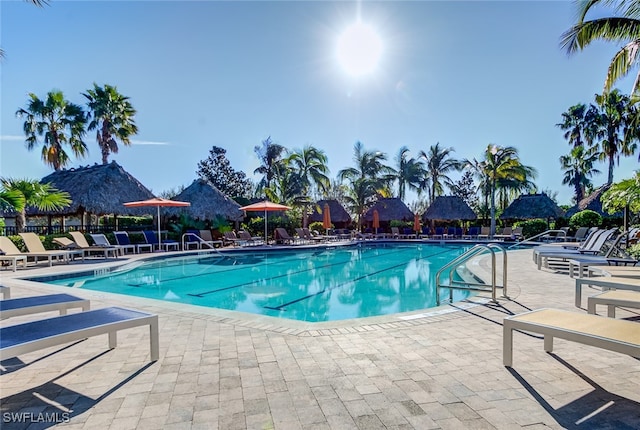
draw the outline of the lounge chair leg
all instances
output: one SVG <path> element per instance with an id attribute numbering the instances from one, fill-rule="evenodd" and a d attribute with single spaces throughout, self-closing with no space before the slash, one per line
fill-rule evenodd
<path id="1" fill-rule="evenodd" d="M 609 318 L 615 318 L 615 310 L 616 306 L 614 305 L 607 305 L 608 309 L 608 310 L 607 314 Z"/>
<path id="2" fill-rule="evenodd" d="M 159 333 L 158 318 L 156 315 L 154 319 L 150 324 L 150 355 L 151 361 L 155 361 L 159 360 Z"/>
<path id="3" fill-rule="evenodd" d="M 506 321 L 503 324 L 503 365 L 506 367 L 512 367 L 513 343 L 513 332 L 512 328 L 508 325 Z"/>
<path id="4" fill-rule="evenodd" d="M 545 334 L 544 337 L 544 350 L 549 353 L 553 351 L 553 336 Z"/>
<path id="5" fill-rule="evenodd" d="M 111 331 L 113 332 L 109 332 L 108 337 L 109 335 L 109 349 L 113 349 L 116 348 L 117 344 L 117 332 L 115 331 Z"/>

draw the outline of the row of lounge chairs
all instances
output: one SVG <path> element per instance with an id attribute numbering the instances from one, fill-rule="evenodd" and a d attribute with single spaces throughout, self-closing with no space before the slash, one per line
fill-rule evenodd
<path id="1" fill-rule="evenodd" d="M 534 260 L 540 269 L 542 260 L 556 259 L 566 261 L 579 266 L 578 276 L 575 280 L 575 307 L 582 308 L 582 291 L 584 286 L 599 287 L 604 291 L 587 298 L 587 314 L 583 314 L 555 309 L 539 309 L 505 318 L 503 326 L 503 364 L 508 367 L 512 367 L 513 357 L 513 334 L 515 330 L 542 334 L 544 338 L 544 351 L 553 352 L 553 338 L 559 338 L 621 353 L 640 358 L 640 325 L 636 322 L 615 319 L 616 307 L 640 308 L 640 267 L 635 267 L 636 260 L 620 258 L 609 259 L 605 257 L 621 243 L 638 234 L 640 230 L 621 233 L 614 238 L 615 229 L 591 231 L 582 243 L 562 244 L 555 246 L 541 246 L 534 249 Z M 596 309 L 599 304 L 607 307 L 607 317 L 596 316 Z M 594 255 L 602 252 L 605 243 L 610 243 L 610 247 L 604 257 Z M 591 272 L 599 268 L 603 276 L 591 277 Z M 633 266 L 611 266 L 611 262 L 616 263 L 624 262 Z M 588 264 L 587 277 L 583 276 L 583 267 L 579 264 Z M 571 277 L 575 273 L 570 271 Z"/>
<path id="2" fill-rule="evenodd" d="M 104 334 L 108 335 L 109 350 L 117 346 L 117 331 L 142 326 L 149 326 L 150 334 L 150 360 L 156 362 L 159 358 L 159 328 L 157 315 L 119 307 L 112 307 L 90 310 L 89 300 L 67 294 L 55 294 L 8 299 L 11 290 L 7 287 L 2 287 L 4 299 L 0 301 L 0 319 L 4 319 L 47 312 L 59 312 L 60 316 L 34 320 L 12 325 L 3 325 L 0 329 L 0 360 L 16 357 L 23 354 Z M 67 314 L 67 310 L 79 308 L 80 312 Z"/>

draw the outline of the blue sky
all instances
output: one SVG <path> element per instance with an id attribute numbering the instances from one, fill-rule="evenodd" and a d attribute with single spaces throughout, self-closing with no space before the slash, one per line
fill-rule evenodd
<path id="1" fill-rule="evenodd" d="M 1 45 L 7 56 L 1 63 L 0 128 L 0 168 L 2 176 L 40 178 L 52 172 L 40 159 L 40 152 L 25 149 L 21 120 L 14 116 L 17 109 L 26 106 L 29 91 L 43 98 L 50 89 L 61 89 L 69 100 L 84 105 L 82 94 L 95 83 L 114 85 L 134 103 L 139 133 L 132 144 L 111 157 L 155 193 L 190 184 L 196 177 L 197 162 L 206 158 L 212 145 L 224 147 L 234 168 L 251 174 L 259 164 L 252 148 L 268 137 L 290 149 L 311 144 L 327 152 L 332 176 L 352 163 L 353 144 L 360 140 L 366 148 L 385 151 L 391 161 L 401 146 L 407 146 L 414 156 L 436 143 L 455 149 L 457 158 L 478 158 L 489 143 L 517 147 L 523 162 L 538 169 L 538 188 L 557 191 L 560 203 L 570 203 L 572 188 L 561 185 L 562 175 L 558 158 L 570 151 L 557 125 L 563 112 L 576 103 L 590 103 L 602 89 L 606 68 L 617 46 L 599 43 L 570 58 L 559 47 L 559 36 L 574 23 L 575 9 L 573 2 L 428 2 L 311 2 L 307 1 L 215 2 L 124 1 L 108 2 L 52 0 L 50 5 L 41 9 L 21 1 L 0 1 Z M 376 71 L 358 79 L 346 73 L 336 59 L 337 40 L 342 31 L 359 16 L 377 31 L 384 48 Z M 100 154 L 93 133 L 86 136 L 91 156 L 72 162 L 71 166 L 100 163 Z M 637 158 L 626 158 L 615 171 L 615 181 L 629 177 L 637 165 Z M 596 186 L 607 181 L 604 162 L 594 180 Z M 627 93 L 632 85 L 629 78 L 617 86 Z"/>

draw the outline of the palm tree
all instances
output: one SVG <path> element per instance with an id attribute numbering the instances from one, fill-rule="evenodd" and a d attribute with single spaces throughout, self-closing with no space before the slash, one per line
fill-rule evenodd
<path id="1" fill-rule="evenodd" d="M 91 120 L 88 126 L 88 131 L 97 130 L 96 139 L 102 154 L 102 163 L 107 165 L 109 153 L 118 153 L 118 140 L 125 145 L 131 145 L 130 137 L 138 132 L 134 119 L 136 112 L 128 98 L 119 93 L 115 87 L 105 84 L 103 88 L 94 83 L 94 87 L 82 95 L 88 99 L 87 105 L 89 109 L 88 116 Z"/>
<path id="2" fill-rule="evenodd" d="M 561 35 L 561 45 L 570 55 L 582 50 L 595 41 L 600 40 L 610 41 L 624 44 L 611 60 L 605 80 L 603 92 L 608 93 L 616 82 L 628 74 L 630 70 L 638 64 L 640 51 L 640 20 L 637 19 L 640 12 L 640 3 L 636 0 L 629 1 L 613 0 L 592 0 L 577 3 L 579 6 L 577 23 Z M 618 12 L 618 16 L 599 18 L 587 21 L 586 16 L 593 7 L 599 7 L 603 5 L 609 6 Z M 634 95 L 640 95 L 640 74 L 637 74 L 632 91 Z"/>
<path id="3" fill-rule="evenodd" d="M 286 150 L 284 146 L 272 142 L 270 136 L 262 142 L 260 146 L 255 146 L 254 150 L 261 164 L 259 167 L 254 170 L 254 174 L 260 174 L 264 176 L 260 183 L 261 188 L 270 187 L 272 181 L 278 172 L 279 164 Z"/>
<path id="4" fill-rule="evenodd" d="M 595 96 L 596 102 L 600 109 L 600 114 L 597 121 L 596 139 L 598 137 L 601 150 L 600 155 L 601 160 L 608 160 L 608 176 L 607 183 L 613 183 L 613 172 L 616 162 L 619 162 L 620 155 L 627 156 L 633 155 L 637 147 L 635 140 L 637 140 L 637 132 L 632 127 L 634 120 L 638 113 L 635 107 L 631 105 L 631 101 L 629 96 L 621 94 L 617 88 L 608 93 Z"/>
<path id="5" fill-rule="evenodd" d="M 504 197 L 510 192 L 527 190 L 533 187 L 531 180 L 536 176 L 536 172 L 534 168 L 522 164 L 519 159 L 517 149 L 513 147 L 502 147 L 495 145 L 489 144 L 483 154 L 484 158 L 480 163 L 476 160 L 470 161 L 466 159 L 465 164 L 476 172 L 479 177 L 481 189 L 485 190 L 485 195 L 489 198 L 491 223 L 491 236 L 495 235 L 496 221 L 496 195 L 500 191 Z"/>
<path id="6" fill-rule="evenodd" d="M 327 192 L 330 184 L 330 180 L 328 176 L 329 170 L 327 163 L 327 156 L 323 151 L 309 145 L 299 150 L 294 150 L 287 158 L 285 163 L 290 169 L 294 169 L 302 182 L 302 194 L 306 201 L 311 202 L 310 196 L 313 185 L 323 194 Z M 303 215 L 303 227 L 307 227 L 307 222 L 308 216 L 306 208 L 306 204 L 304 204 Z"/>
<path id="7" fill-rule="evenodd" d="M 0 178 L 0 184 L 4 193 L 12 193 L 15 195 L 21 195 L 22 205 L 12 207 L 19 214 L 16 218 L 16 228 L 17 232 L 23 232 L 26 225 L 26 207 L 30 206 L 34 206 L 41 210 L 47 211 L 61 209 L 67 206 L 72 202 L 68 193 L 59 191 L 50 184 L 43 184 L 36 180 L 22 179 Z"/>
<path id="8" fill-rule="evenodd" d="M 67 144 L 75 156 L 84 156 L 87 151 L 86 145 L 82 139 L 85 133 L 86 117 L 82 108 L 78 105 L 68 102 L 61 91 L 55 90 L 48 93 L 45 101 L 40 100 L 35 94 L 31 93 L 26 109 L 21 108 L 15 113 L 19 118 L 26 117 L 23 127 L 26 137 L 27 149 L 32 150 L 38 143 L 38 136 L 43 137 L 43 144 L 41 154 L 45 163 L 51 165 L 56 171 L 65 166 L 69 163 L 69 156 L 62 146 Z"/>
<path id="9" fill-rule="evenodd" d="M 447 174 L 455 170 L 459 171 L 463 167 L 463 163 L 458 160 L 451 158 L 451 154 L 454 152 L 454 148 L 441 148 L 438 142 L 435 146 L 432 145 L 427 152 L 421 151 L 420 156 L 426 159 L 426 170 L 428 181 L 430 185 L 429 194 L 429 201 L 433 202 L 436 196 L 444 194 L 444 185 L 451 186 L 453 182 Z"/>
<path id="10" fill-rule="evenodd" d="M 570 154 L 561 156 L 560 161 L 562 169 L 565 172 L 562 183 L 564 185 L 569 185 L 574 186 L 576 203 L 579 203 L 584 197 L 585 189 L 591 185 L 590 177 L 601 172 L 593 166 L 600 156 L 594 147 L 588 148 L 581 145 L 572 148 Z"/>
<path id="11" fill-rule="evenodd" d="M 396 164 L 396 168 L 393 175 L 395 180 L 398 182 L 398 198 L 404 201 L 407 186 L 411 189 L 417 191 L 419 195 L 422 190 L 420 186 L 423 182 L 425 175 L 424 167 L 422 161 L 414 158 L 408 158 L 409 150 L 406 146 L 402 146 L 399 150 L 395 158 Z"/>
<path id="12" fill-rule="evenodd" d="M 349 186 L 345 201 L 357 218 L 358 228 L 361 226 L 361 218 L 366 210 L 376 199 L 378 195 L 388 196 L 386 186 L 391 176 L 392 169 L 383 163 L 386 159 L 386 155 L 378 151 L 365 151 L 361 142 L 357 142 L 354 146 L 354 154 L 353 159 L 355 167 L 346 168 L 338 172 L 338 179 L 343 182 L 347 181 Z"/>
<path id="13" fill-rule="evenodd" d="M 577 104 L 569 108 L 567 112 L 562 113 L 562 122 L 555 125 L 565 131 L 564 136 L 568 143 L 574 147 L 580 146 L 586 144 L 591 146 L 595 132 L 594 127 L 599 114 L 596 106 L 591 105 L 588 107 L 584 104 Z"/>

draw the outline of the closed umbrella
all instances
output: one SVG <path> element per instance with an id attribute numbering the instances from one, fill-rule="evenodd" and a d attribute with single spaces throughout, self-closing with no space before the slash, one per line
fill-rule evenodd
<path id="1" fill-rule="evenodd" d="M 291 207 L 275 203 L 266 200 L 261 202 L 238 208 L 241 210 L 247 211 L 260 212 L 264 211 L 264 238 L 266 244 L 267 242 L 267 212 L 272 211 L 283 211 L 291 209 Z"/>
<path id="2" fill-rule="evenodd" d="M 326 234 L 328 235 L 328 231 L 331 227 L 331 223 L 330 208 L 328 204 L 325 204 L 323 210 L 323 227 L 327 230 Z"/>
<path id="3" fill-rule="evenodd" d="M 158 240 L 160 244 L 162 241 L 161 237 L 160 214 L 160 207 L 184 207 L 192 205 L 188 202 L 175 201 L 167 199 L 155 197 L 147 200 L 129 202 L 122 204 L 126 207 L 147 207 L 156 206 L 157 210 L 158 226 L 157 224 L 158 232 Z"/>
<path id="4" fill-rule="evenodd" d="M 377 233 L 377 229 L 380 227 L 379 214 L 377 209 L 376 208 L 373 212 L 373 227 L 375 230 L 376 235 Z"/>
<path id="5" fill-rule="evenodd" d="M 419 214 L 415 214 L 414 217 L 414 232 L 415 230 L 417 234 L 418 233 L 421 231 L 421 225 L 420 216 Z"/>

